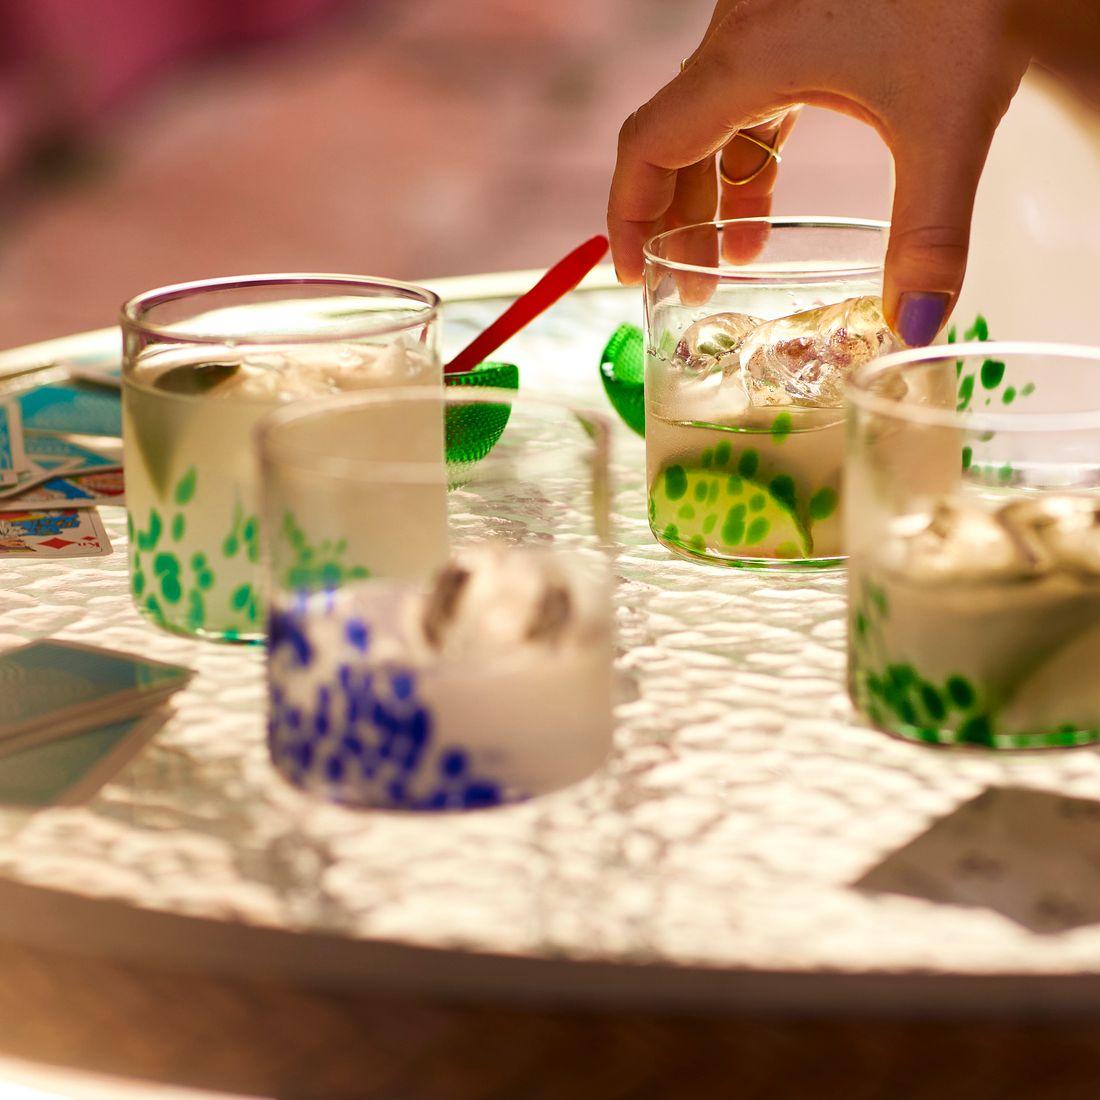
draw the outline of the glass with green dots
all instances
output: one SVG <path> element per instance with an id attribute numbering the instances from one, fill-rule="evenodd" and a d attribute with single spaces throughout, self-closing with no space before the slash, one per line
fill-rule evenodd
<path id="1" fill-rule="evenodd" d="M 975 342 L 908 351 L 881 358 L 856 372 L 848 387 L 850 433 L 846 474 L 846 542 L 849 553 L 849 686 L 853 702 L 872 725 L 901 737 L 933 744 L 1005 749 L 1061 748 L 1100 740 L 1100 486 L 1100 349 L 1057 345 Z"/>
<path id="2" fill-rule="evenodd" d="M 646 319 L 645 422 L 649 522 L 656 539 L 679 556 L 740 568 L 825 568 L 840 565 L 844 554 L 840 515 L 844 442 L 843 386 L 853 367 L 894 347 L 881 313 L 881 291 L 888 227 L 883 223 L 821 218 L 763 218 L 690 225 L 655 237 L 646 247 L 645 297 Z"/>
<path id="3" fill-rule="evenodd" d="M 262 640 L 264 619 L 259 580 L 260 547 L 252 434 L 256 422 L 274 409 L 301 399 L 398 384 L 440 386 L 438 299 L 428 290 L 384 280 L 348 276 L 288 274 L 225 278 L 166 287 L 143 294 L 124 305 L 121 322 L 124 343 L 123 410 L 131 585 L 135 605 L 149 620 L 166 629 L 219 641 Z"/>

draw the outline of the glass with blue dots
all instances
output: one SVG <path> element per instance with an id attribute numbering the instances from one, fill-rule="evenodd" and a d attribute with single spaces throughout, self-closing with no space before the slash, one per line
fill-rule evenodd
<path id="1" fill-rule="evenodd" d="M 611 747 L 613 635 L 610 610 L 609 425 L 603 418 L 549 398 L 528 398 L 512 390 L 389 388 L 285 408 L 268 419 L 258 432 L 268 581 L 269 746 L 273 765 L 291 784 L 350 806 L 431 811 L 487 808 L 547 793 L 585 778 L 601 766 Z"/>

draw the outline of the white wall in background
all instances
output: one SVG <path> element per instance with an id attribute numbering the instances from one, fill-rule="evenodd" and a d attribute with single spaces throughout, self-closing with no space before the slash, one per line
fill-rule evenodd
<path id="1" fill-rule="evenodd" d="M 988 318 L 991 336 L 998 339 L 1031 339 L 1100 344 L 1100 117 L 1068 100 L 1048 78 L 1033 73 L 1026 80 L 997 134 L 978 196 L 968 274 L 955 318 L 965 328 L 979 311 Z"/>

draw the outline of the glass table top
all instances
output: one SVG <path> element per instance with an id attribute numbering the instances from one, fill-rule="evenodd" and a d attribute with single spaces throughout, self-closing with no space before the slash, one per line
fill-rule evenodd
<path id="1" fill-rule="evenodd" d="M 1088 802 L 1100 789 L 1100 754 L 1088 749 L 1035 754 L 940 750 L 891 740 L 857 721 L 844 692 L 844 574 L 750 574 L 673 559 L 651 539 L 645 517 L 644 446 L 620 424 L 614 457 L 621 550 L 617 561 L 618 689 L 616 749 L 604 770 L 577 786 L 516 807 L 438 816 L 354 812 L 308 800 L 279 780 L 265 754 L 262 652 L 176 637 L 148 626 L 131 607 L 126 580 L 124 511 L 102 509 L 116 552 L 104 559 L 5 562 L 0 595 L 0 646 L 49 635 L 141 653 L 197 669 L 156 738 L 85 806 L 0 812 L 0 877 L 9 882 L 236 926 L 556 961 L 646 964 L 659 973 L 683 967 L 822 974 L 1068 974 L 1100 971 L 1100 890 L 1074 869 L 1100 866 L 1100 831 Z M 600 350 L 621 321 L 641 322 L 637 292 L 598 287 L 572 295 L 495 356 L 520 364 L 522 389 L 555 391 L 606 409 L 598 374 Z M 460 300 L 461 286 L 446 286 L 446 352 L 461 346 L 504 307 L 508 283 L 496 280 L 497 297 Z M 1054 851 L 1076 862 L 1055 881 L 1042 870 Z M 998 840 L 1019 827 L 1021 813 L 1033 824 L 1009 847 Z M 86 344 L 92 358 L 111 346 L 102 336 Z"/>

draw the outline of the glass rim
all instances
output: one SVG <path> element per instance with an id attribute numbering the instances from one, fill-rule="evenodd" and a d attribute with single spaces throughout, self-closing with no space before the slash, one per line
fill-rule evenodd
<path id="1" fill-rule="evenodd" d="M 845 388 L 846 403 L 853 408 L 916 424 L 979 431 L 1006 432 L 1041 432 L 1092 429 L 1100 429 L 1100 407 L 1092 411 L 1031 413 L 1025 412 L 973 412 L 903 404 L 896 400 L 871 392 L 869 386 L 886 371 L 943 361 L 979 358 L 1003 360 L 1034 356 L 1091 361 L 1100 366 L 1100 346 L 1030 341 L 972 341 L 906 349 L 871 360 L 854 370 Z"/>
<path id="2" fill-rule="evenodd" d="M 659 244 L 678 235 L 705 228 L 721 229 L 733 225 L 765 224 L 774 229 L 818 228 L 829 229 L 849 229 L 861 232 L 889 233 L 890 221 L 821 215 L 773 215 L 762 217 L 720 219 L 692 224 L 665 231 L 647 240 L 642 248 L 646 264 L 660 265 L 670 270 L 715 276 L 729 283 L 741 282 L 762 285 L 791 282 L 793 278 L 801 283 L 817 283 L 881 275 L 885 262 L 826 268 L 808 264 L 804 270 L 779 273 L 753 272 L 753 260 L 744 265 L 714 266 L 667 259 L 655 251 Z"/>
<path id="3" fill-rule="evenodd" d="M 400 322 L 388 321 L 351 326 L 337 336 L 319 339 L 321 343 L 397 333 L 436 320 L 442 301 L 433 291 L 415 284 L 379 277 L 332 273 L 288 272 L 218 277 L 165 285 L 142 292 L 123 303 L 120 313 L 122 329 L 180 343 L 225 344 L 226 336 L 188 330 L 179 324 L 165 325 L 147 320 L 148 313 L 156 307 L 212 291 L 243 289 L 251 287 L 310 286 L 355 289 L 379 288 L 402 292 L 402 296 L 425 307 L 414 319 Z M 237 345 L 269 343 L 274 339 L 289 344 L 320 342 L 317 334 L 292 330 L 288 332 L 261 332 L 232 338 Z"/>
<path id="4" fill-rule="evenodd" d="M 548 393 L 484 387 L 414 386 L 382 387 L 308 399 L 283 406 L 261 418 L 253 428 L 253 440 L 262 466 L 273 464 L 337 479 L 363 478 L 377 480 L 384 479 L 402 484 L 435 484 L 447 479 L 448 462 L 444 458 L 442 463 L 347 458 L 278 443 L 278 435 L 283 428 L 325 413 L 351 411 L 361 407 L 411 403 L 415 401 L 438 400 L 441 405 L 492 404 L 525 405 L 547 408 L 583 418 L 595 465 L 607 469 L 613 421 L 610 417 L 579 402 Z M 490 454 L 470 464 L 478 465 L 489 460 Z"/>

